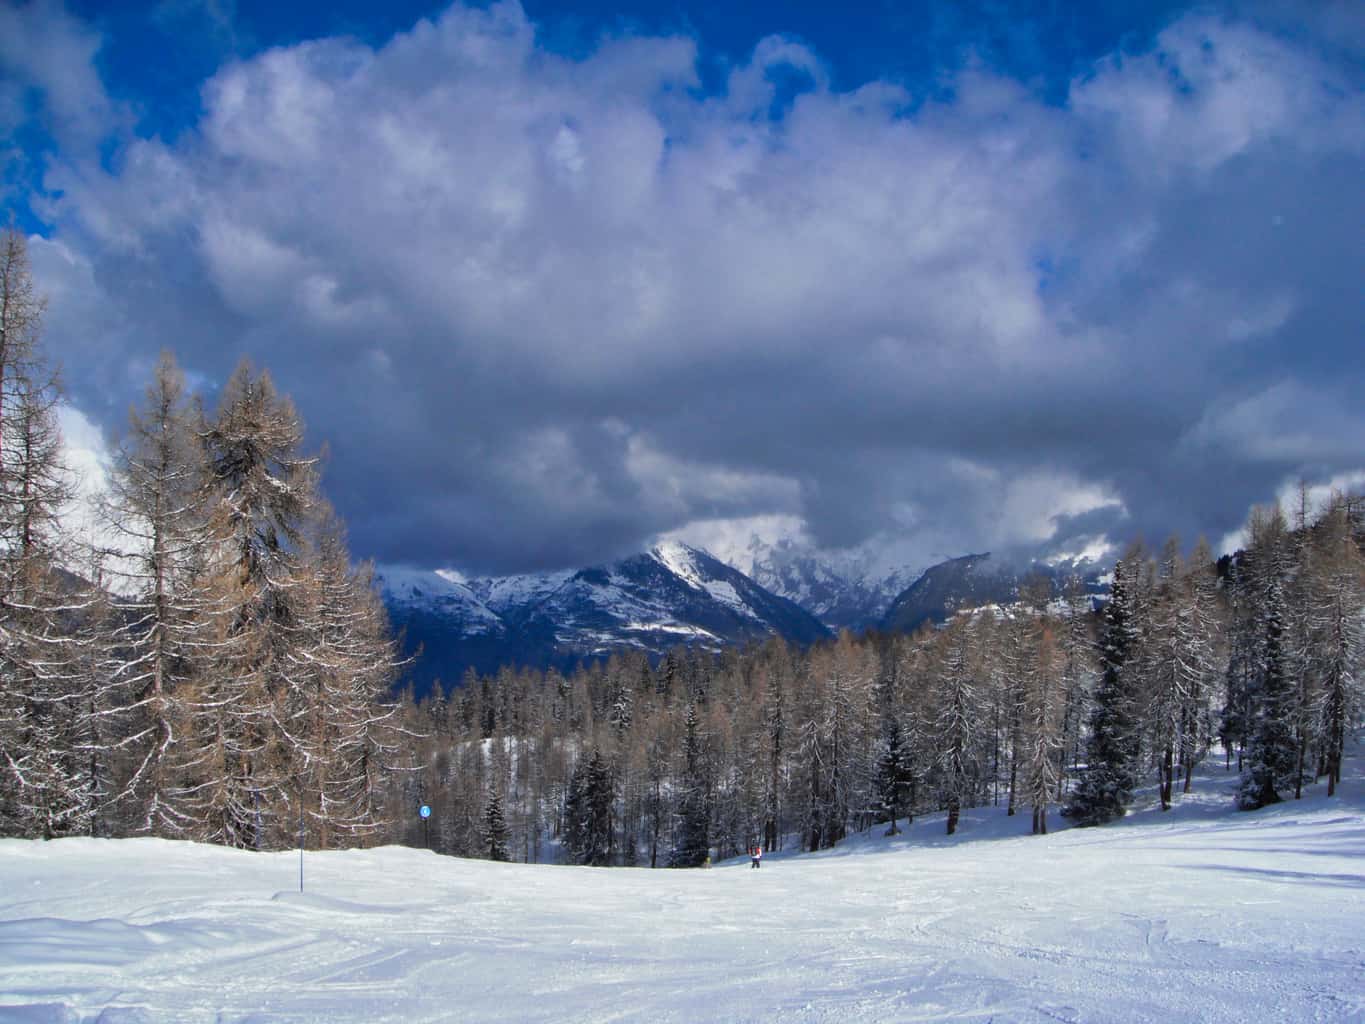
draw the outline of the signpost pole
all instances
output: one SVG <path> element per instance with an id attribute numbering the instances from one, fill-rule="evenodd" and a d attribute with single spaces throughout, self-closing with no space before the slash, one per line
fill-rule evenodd
<path id="1" fill-rule="evenodd" d="M 419 809 L 419 813 L 423 821 L 424 831 L 424 847 L 429 850 L 430 849 L 429 834 L 429 820 L 431 812 L 429 805 L 422 804 Z"/>
<path id="2" fill-rule="evenodd" d="M 304 890 L 304 846 L 305 842 L 304 815 L 302 797 L 300 797 L 299 805 L 299 890 L 302 894 Z"/>

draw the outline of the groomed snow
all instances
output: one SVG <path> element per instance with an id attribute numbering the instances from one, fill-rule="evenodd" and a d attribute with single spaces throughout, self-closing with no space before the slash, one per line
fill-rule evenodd
<path id="1" fill-rule="evenodd" d="M 80 839 L 0 842 L 0 1021 L 649 1021 L 879 1022 L 900 1021 L 1360 1021 L 1365 1014 L 1365 790 L 1355 761 L 1342 795 L 1330 801 L 1319 794 L 1251 815 L 1229 810 L 1227 777 L 1214 765 L 1196 793 L 1167 815 L 1145 806 L 1116 826 L 1027 837 L 1027 819 L 988 809 L 967 813 L 959 837 L 943 837 L 941 814 L 922 818 L 895 840 L 870 832 L 821 855 L 770 855 L 756 872 L 744 861 L 684 872 L 513 865 L 458 860 L 401 848 L 305 855 L 305 893 L 298 893 L 298 854 L 252 854 L 185 843 Z"/>

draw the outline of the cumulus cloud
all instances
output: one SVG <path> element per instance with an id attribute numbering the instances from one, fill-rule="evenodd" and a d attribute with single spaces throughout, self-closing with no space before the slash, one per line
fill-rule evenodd
<path id="1" fill-rule="evenodd" d="M 1172 23 L 1147 53 L 1113 55 L 1079 78 L 1059 105 L 982 66 L 969 66 L 932 98 L 881 81 L 837 91 L 817 51 L 781 36 L 763 40 L 715 92 L 699 88 L 700 39 L 610 37 L 582 58 L 551 54 L 521 7 L 503 2 L 485 10 L 455 6 L 376 47 L 334 38 L 281 47 L 224 66 L 203 86 L 203 118 L 173 143 L 122 133 L 110 162 L 71 148 L 50 165 L 52 240 L 33 262 L 55 300 L 48 338 L 67 358 L 73 400 L 108 426 L 142 385 L 128 380 L 166 345 L 205 380 L 222 380 L 242 353 L 269 367 L 332 453 L 327 481 L 361 555 L 489 572 L 549 568 L 608 558 L 690 524 L 792 523 L 822 548 L 897 543 L 913 557 L 1004 547 L 1101 545 L 1108 529 L 1224 533 L 1301 462 L 1325 476 L 1360 468 L 1360 333 L 1365 111 L 1358 68 L 1266 25 L 1193 14 Z M 66 54 L 95 98 L 86 29 L 86 49 Z"/>
<path id="2" fill-rule="evenodd" d="M 35 93 L 44 129 L 83 157 L 122 119 L 114 104 L 110 101 L 94 67 L 94 57 L 100 46 L 100 37 L 94 30 L 65 11 L 59 0 L 35 0 L 31 4 L 0 6 L 0 65 L 8 73 L 0 81 L 0 131 L 8 135 L 19 128 L 29 103 L 26 93 Z"/>

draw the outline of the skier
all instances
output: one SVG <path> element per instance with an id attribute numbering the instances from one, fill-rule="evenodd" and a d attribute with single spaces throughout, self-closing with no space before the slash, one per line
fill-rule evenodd
<path id="1" fill-rule="evenodd" d="M 751 849 L 751 864 L 753 869 L 759 869 L 762 854 L 762 850 L 760 846 L 756 845 Z"/>

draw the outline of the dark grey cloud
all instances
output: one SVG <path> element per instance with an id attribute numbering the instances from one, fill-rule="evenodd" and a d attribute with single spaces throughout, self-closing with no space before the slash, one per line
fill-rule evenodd
<path id="1" fill-rule="evenodd" d="M 66 360 L 74 403 L 113 428 L 163 345 L 206 382 L 222 380 L 243 353 L 270 369 L 331 453 L 326 480 L 361 556 L 495 572 L 581 564 L 634 549 L 659 532 L 767 517 L 832 548 L 889 543 L 910 562 L 988 548 L 1061 550 L 1134 532 L 1224 535 L 1296 473 L 1324 479 L 1363 467 L 1360 338 L 1365 321 L 1358 225 L 1364 221 L 1365 107 L 1359 66 L 1282 24 L 1193 15 L 1172 22 L 1151 52 L 1106 59 L 1073 83 L 1065 104 L 1048 104 L 1023 85 L 970 64 L 953 79 L 950 100 L 917 98 L 883 82 L 832 92 L 817 55 L 790 40 L 765 40 L 718 96 L 697 93 L 697 45 L 689 39 L 615 39 L 578 61 L 547 54 L 516 6 L 455 8 L 376 49 L 339 39 L 303 44 L 223 67 L 205 87 L 202 121 L 171 144 L 125 136 L 111 165 L 76 147 L 50 167 L 52 239 L 35 245 L 35 264 L 54 301 L 48 340 Z M 777 120 L 769 116 L 776 68 L 798 68 L 811 84 Z"/>

